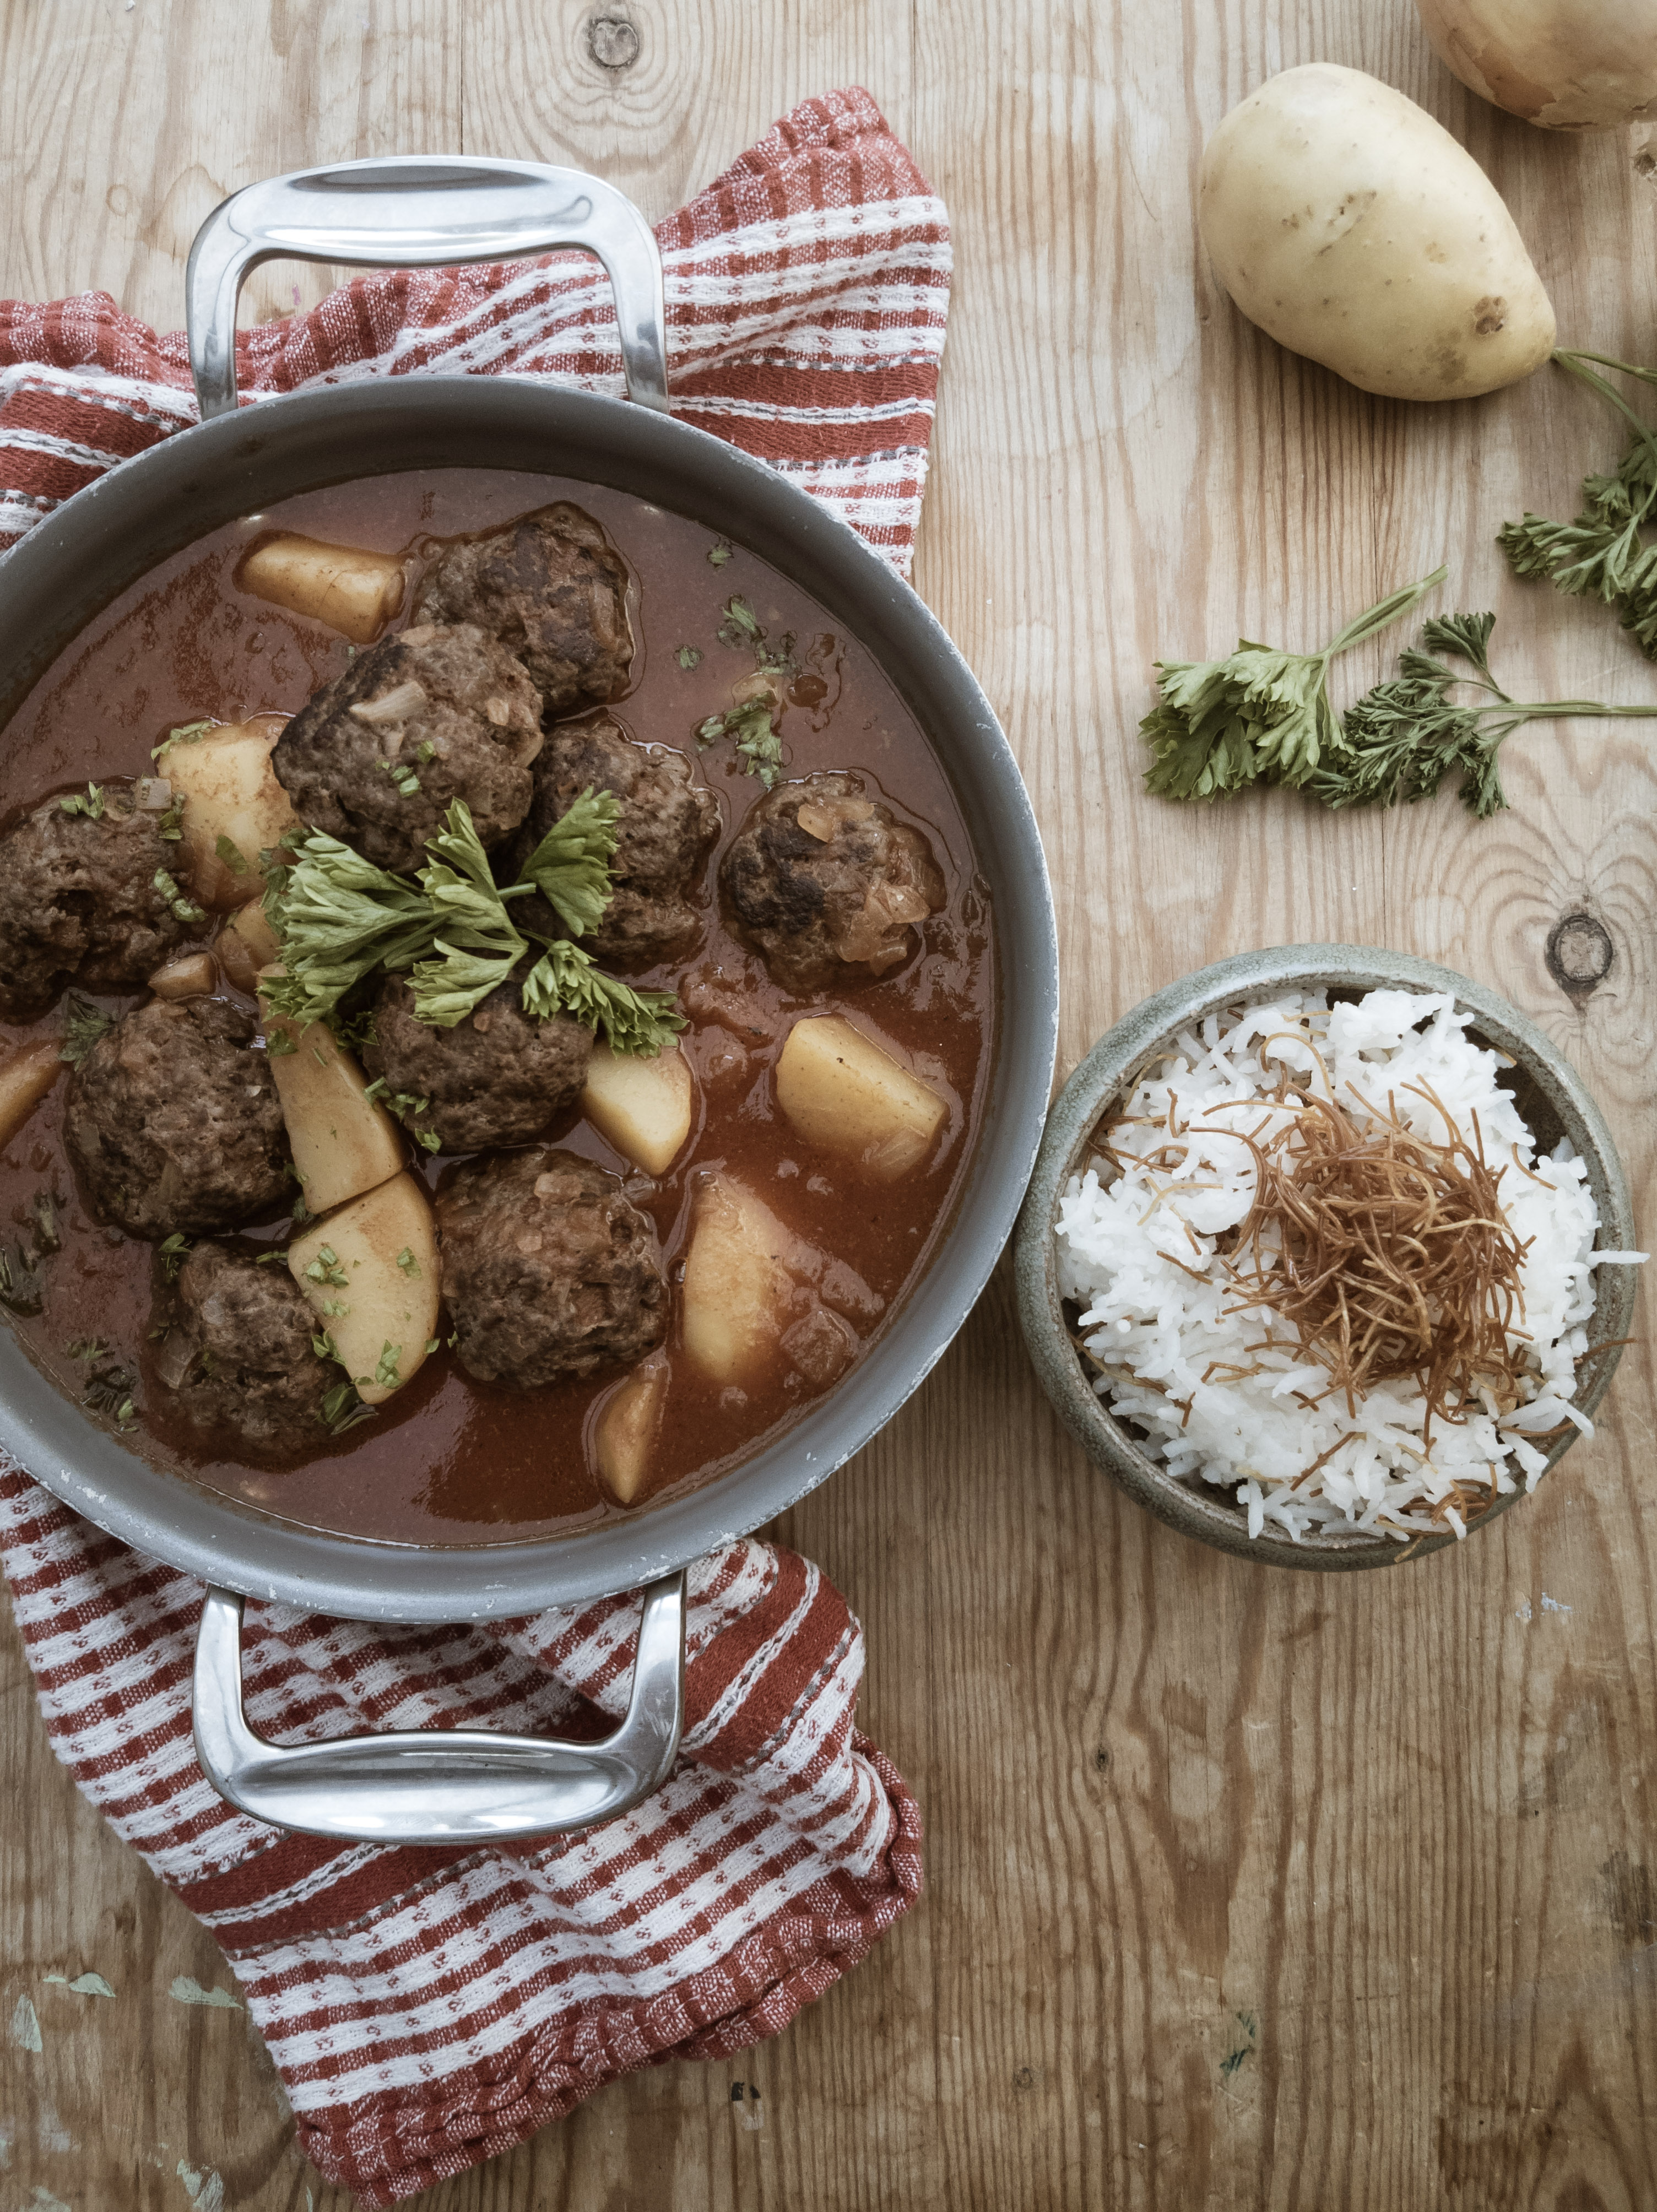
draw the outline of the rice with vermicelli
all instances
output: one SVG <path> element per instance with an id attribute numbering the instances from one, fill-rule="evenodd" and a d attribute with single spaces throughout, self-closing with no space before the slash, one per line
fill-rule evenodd
<path id="1" fill-rule="evenodd" d="M 1471 1039 L 1450 996 L 1380 989 L 1351 1004 L 1303 993 L 1203 1020 L 1123 1100 L 1101 1141 L 1101 1164 L 1070 1179 L 1056 1224 L 1061 1293 L 1081 1307 L 1079 1331 L 1101 1399 L 1144 1433 L 1146 1450 L 1175 1474 L 1233 1489 L 1254 1535 L 1272 1521 L 1296 1537 L 1319 1524 L 1349 1525 L 1408 1539 L 1447 1527 L 1461 1535 L 1470 1516 L 1542 1474 L 1553 1431 L 1592 1426 L 1572 1402 L 1593 1305 L 1597 1211 L 1583 1164 L 1564 1141 L 1544 1160 L 1499 1076 L 1506 1062 Z M 1263 1235 L 1255 1207 L 1270 1147 L 1298 1142 L 1307 1113 L 1337 1121 L 1361 1142 L 1459 1150 L 1485 1190 L 1494 1182 L 1513 1290 L 1485 1321 L 1485 1335 L 1506 1353 L 1496 1388 L 1478 1376 L 1446 1411 L 1407 1373 L 1362 1387 L 1259 1293 L 1283 1261 L 1272 1224 Z"/>

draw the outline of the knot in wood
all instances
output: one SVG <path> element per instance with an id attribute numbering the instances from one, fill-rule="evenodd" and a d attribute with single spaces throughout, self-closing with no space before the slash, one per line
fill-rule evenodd
<path id="1" fill-rule="evenodd" d="M 1580 912 L 1562 918 L 1550 932 L 1545 950 L 1546 964 L 1556 982 L 1577 1004 L 1586 1001 L 1608 974 L 1614 960 L 1614 944 L 1605 927 L 1594 916 Z"/>
<path id="2" fill-rule="evenodd" d="M 625 17 L 606 14 L 593 20 L 588 28 L 588 47 L 594 61 L 607 71 L 618 73 L 631 66 L 637 60 L 641 49 L 640 35 L 636 25 Z"/>

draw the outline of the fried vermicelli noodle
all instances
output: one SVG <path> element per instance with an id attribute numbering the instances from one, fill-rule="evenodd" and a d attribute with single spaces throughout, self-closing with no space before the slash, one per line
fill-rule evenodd
<path id="1" fill-rule="evenodd" d="M 1057 1215 L 1061 1288 L 1081 1309 L 1076 1329 L 1100 1394 L 1173 1474 L 1231 1487 L 1257 1534 L 1270 1519 L 1295 1536 L 1330 1522 L 1410 1536 L 1453 1529 L 1544 1471 L 1547 1446 L 1568 1424 L 1592 1432 L 1572 1400 L 1588 1342 L 1598 1216 L 1583 1165 L 1563 1144 L 1544 1159 L 1500 1078 L 1506 1063 L 1468 1036 L 1450 997 L 1377 990 L 1354 1005 L 1301 994 L 1206 1020 L 1138 1083 L 1095 1139 L 1096 1164 L 1070 1182 Z"/>

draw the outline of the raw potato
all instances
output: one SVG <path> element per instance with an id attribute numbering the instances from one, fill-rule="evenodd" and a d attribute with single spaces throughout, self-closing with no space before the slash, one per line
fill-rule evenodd
<path id="1" fill-rule="evenodd" d="M 1481 97 L 1540 127 L 1563 131 L 1611 128 L 1657 118 L 1657 0 L 1417 0 L 1418 10 L 1435 50 L 1451 70 Z"/>
<path id="2" fill-rule="evenodd" d="M 609 1395 L 600 1413 L 594 1436 L 594 1453 L 598 1475 L 618 1503 L 631 1504 L 649 1474 L 662 1422 L 670 1370 L 667 1355 L 659 1350 L 647 1356 L 627 1378 Z"/>
<path id="3" fill-rule="evenodd" d="M 48 1039 L 21 1048 L 0 1066 L 0 1149 L 9 1144 L 56 1081 L 63 1068 L 58 1040 Z"/>
<path id="4" fill-rule="evenodd" d="M 330 544 L 296 534 L 282 534 L 259 543 L 242 560 L 235 580 L 241 590 L 329 626 L 360 645 L 372 642 L 400 607 L 405 580 L 399 556 Z"/>
<path id="5" fill-rule="evenodd" d="M 683 1278 L 681 1307 L 684 1347 L 694 1364 L 721 1382 L 736 1383 L 769 1358 L 789 1318 L 793 1280 L 785 1261 L 795 1241 L 765 1206 L 741 1185 L 724 1176 L 715 1176 L 700 1193 Z"/>
<path id="6" fill-rule="evenodd" d="M 218 726 L 196 742 L 179 741 L 165 754 L 163 763 L 174 797 L 183 797 L 181 858 L 203 902 L 216 908 L 238 908 L 259 898 L 265 888 L 259 859 L 262 850 L 277 848 L 296 821 L 286 793 L 276 777 L 269 757 L 285 724 L 283 717 L 267 714 L 247 723 Z M 243 864 L 241 869 L 219 855 L 219 839 L 227 839 Z"/>
<path id="7" fill-rule="evenodd" d="M 587 1119 L 627 1158 L 653 1177 L 665 1174 L 691 1132 L 694 1105 L 694 1081 L 685 1056 L 673 1044 L 654 1058 L 618 1054 L 600 1040 L 594 1047 L 581 1105 Z"/>
<path id="8" fill-rule="evenodd" d="M 294 1049 L 270 1052 L 269 1060 L 306 1205 L 318 1215 L 401 1173 L 407 1154 L 398 1124 L 377 1101 L 367 1098 L 368 1081 L 353 1059 L 341 1049 L 326 1023 L 302 1027 L 263 1009 L 267 1038 L 287 1040 Z"/>
<path id="9" fill-rule="evenodd" d="M 215 941 L 215 954 L 234 987 L 252 996 L 256 990 L 258 972 L 278 960 L 280 947 L 261 904 L 251 903 L 236 910 L 226 921 Z"/>
<path id="10" fill-rule="evenodd" d="M 148 978 L 149 988 L 158 997 L 177 999 L 211 993 L 216 979 L 216 962 L 210 953 L 187 954 L 166 963 Z"/>
<path id="11" fill-rule="evenodd" d="M 891 1054 L 841 1016 L 802 1018 L 791 1030 L 777 1064 L 776 1078 L 777 1105 L 807 1143 L 852 1161 L 874 1180 L 892 1181 L 912 1170 L 929 1152 L 947 1109 L 944 1099 L 901 1066 Z"/>
<path id="12" fill-rule="evenodd" d="M 1316 63 L 1275 76 L 1224 118 L 1203 152 L 1200 204 L 1201 234 L 1220 279 L 1242 312 L 1282 344 L 1322 363 L 1362 389 L 1395 398 L 1427 401 L 1471 398 L 1524 378 L 1547 360 L 1556 335 L 1553 310 L 1505 205 L 1483 171 L 1441 126 L 1403 94 L 1355 70 Z"/>
<path id="13" fill-rule="evenodd" d="M 418 1370 L 436 1334 L 440 1278 L 433 1212 L 424 1187 L 406 1172 L 357 1198 L 294 1240 L 287 1254 L 292 1277 L 319 1316 L 319 1328 L 332 1336 L 342 1365 L 366 1403 L 381 1404 Z M 387 1344 L 396 1354 L 397 1382 L 375 1382 Z"/>

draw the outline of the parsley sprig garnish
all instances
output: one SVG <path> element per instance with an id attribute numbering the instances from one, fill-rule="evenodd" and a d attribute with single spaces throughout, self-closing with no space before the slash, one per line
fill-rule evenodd
<path id="1" fill-rule="evenodd" d="M 1494 680 L 1488 656 L 1494 613 L 1433 617 L 1423 627 L 1422 648 L 1401 653 L 1398 676 L 1370 690 L 1346 713 L 1343 723 L 1343 749 L 1311 781 L 1310 790 L 1332 808 L 1432 798 L 1451 773 L 1460 773 L 1460 798 L 1477 817 L 1485 818 L 1507 807 L 1498 769 L 1498 750 L 1512 731 L 1530 721 L 1568 716 L 1647 717 L 1657 714 L 1657 705 L 1611 706 L 1576 699 L 1518 702 Z M 1458 684 L 1472 686 L 1484 696 L 1466 704 L 1448 696 Z M 1448 653 L 1472 665 L 1471 676 L 1434 656 Z"/>
<path id="2" fill-rule="evenodd" d="M 1452 774 L 1459 775 L 1462 799 L 1477 817 L 1489 817 L 1507 805 L 1497 768 L 1498 748 L 1524 722 L 1568 716 L 1642 717 L 1657 714 L 1657 705 L 1608 706 L 1588 699 L 1518 702 L 1496 682 L 1488 658 L 1493 614 L 1459 614 L 1427 621 L 1421 647 L 1400 654 L 1398 676 L 1375 686 L 1338 717 L 1327 694 L 1328 666 L 1337 654 L 1398 619 L 1447 574 L 1443 568 L 1391 595 L 1348 624 L 1319 653 L 1296 656 L 1243 641 L 1228 659 L 1207 664 L 1160 663 L 1161 702 L 1140 725 L 1154 757 L 1145 781 L 1154 793 L 1178 799 L 1224 797 L 1258 782 L 1300 788 L 1332 809 L 1431 798 Z M 1450 696 L 1456 686 L 1472 686 L 1481 696 L 1469 702 Z M 1446 664 L 1444 653 L 1466 661 L 1471 672 Z"/>
<path id="3" fill-rule="evenodd" d="M 1211 663 L 1158 662 L 1161 702 L 1139 726 L 1154 756 L 1144 779 L 1152 793 L 1175 799 L 1214 798 L 1263 781 L 1299 787 L 1312 780 L 1327 755 L 1341 749 L 1340 726 L 1326 690 L 1330 665 L 1337 656 L 1400 619 L 1448 574 L 1442 564 L 1430 575 L 1394 592 L 1347 624 L 1319 653 L 1293 654 L 1243 639 L 1231 656 Z"/>
<path id="4" fill-rule="evenodd" d="M 1583 481 L 1581 509 L 1569 524 L 1526 513 L 1520 522 L 1505 524 L 1497 537 L 1516 575 L 1546 578 L 1567 595 L 1597 598 L 1617 609 L 1621 622 L 1648 658 L 1657 659 L 1657 544 L 1648 543 L 1642 532 L 1657 526 L 1657 435 L 1593 364 L 1657 386 L 1657 371 L 1596 354 L 1556 349 L 1551 359 L 1601 396 L 1623 417 L 1634 433 L 1629 448 L 1611 474 L 1589 474 Z"/>
<path id="5" fill-rule="evenodd" d="M 433 856 L 413 880 L 380 869 L 327 834 L 311 830 L 290 847 L 292 865 L 272 871 L 265 907 L 281 943 L 284 973 L 267 978 L 262 993 L 273 1012 L 301 1024 L 327 1018 L 344 994 L 378 968 L 408 975 L 416 1018 L 435 1027 L 454 1027 L 511 976 L 537 941 L 545 948 L 522 980 L 522 1005 L 537 1019 L 562 1012 L 599 1030 L 618 1052 L 655 1054 L 685 1024 L 671 994 L 643 992 L 597 972 L 590 957 L 574 944 L 530 926 L 520 930 L 508 904 L 540 890 L 565 927 L 580 934 L 597 925 L 610 901 L 608 863 L 615 847 L 618 803 L 613 794 L 588 789 L 577 799 L 531 854 L 518 882 L 497 886 L 468 807 L 456 800 L 426 849 Z"/>

